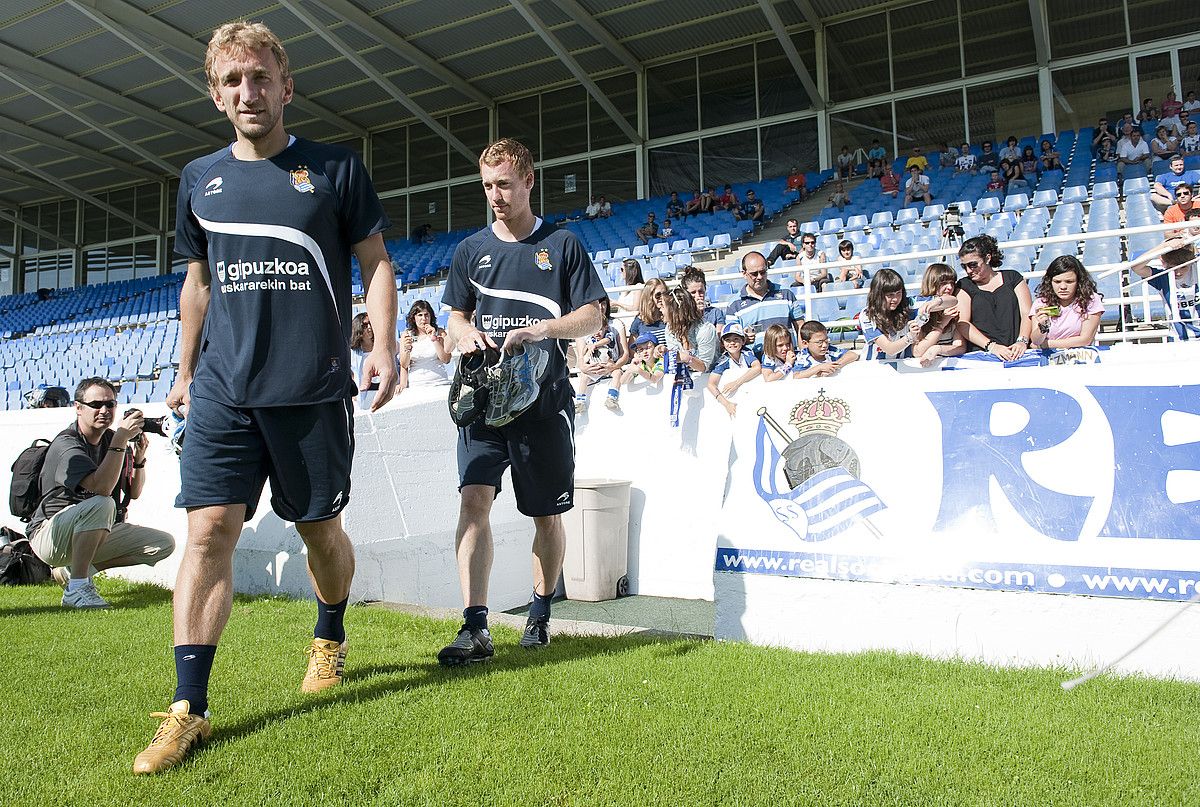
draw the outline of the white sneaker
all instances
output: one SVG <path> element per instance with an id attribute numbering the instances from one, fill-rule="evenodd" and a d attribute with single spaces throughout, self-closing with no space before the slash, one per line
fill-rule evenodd
<path id="1" fill-rule="evenodd" d="M 80 609 L 106 609 L 110 607 L 108 602 L 98 594 L 93 581 L 89 579 L 86 583 L 74 590 L 64 592 L 61 602 L 62 607 Z"/>

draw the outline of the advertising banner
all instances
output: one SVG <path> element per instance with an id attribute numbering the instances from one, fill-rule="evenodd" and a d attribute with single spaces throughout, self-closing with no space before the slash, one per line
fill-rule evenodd
<path id="1" fill-rule="evenodd" d="M 1200 367 L 1146 350 L 1136 362 L 973 372 L 900 373 L 875 363 L 858 362 L 834 377 L 757 384 L 747 390 L 734 425 L 734 454 L 714 558 L 716 572 L 1158 600 L 1188 600 L 1200 587 Z"/>

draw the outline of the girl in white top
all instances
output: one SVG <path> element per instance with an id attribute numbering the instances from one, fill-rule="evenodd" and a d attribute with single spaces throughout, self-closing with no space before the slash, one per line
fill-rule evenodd
<path id="1" fill-rule="evenodd" d="M 641 298 L 641 291 L 644 285 L 641 263 L 636 259 L 627 257 L 622 263 L 622 272 L 624 285 L 635 287 L 623 293 L 611 306 L 621 311 L 637 313 L 639 309 L 639 305 Z"/>
<path id="2" fill-rule="evenodd" d="M 355 316 L 352 321 L 350 344 L 351 352 L 351 369 L 355 385 L 360 387 L 362 380 L 361 375 L 365 358 L 374 348 L 374 335 L 367 313 L 363 312 Z M 359 392 L 357 399 L 358 409 L 369 410 L 379 388 L 379 377 L 371 377 L 368 389 Z M 406 383 L 404 368 L 399 367 L 397 392 L 403 389 Z"/>
<path id="3" fill-rule="evenodd" d="M 416 300 L 407 315 L 407 328 L 401 338 L 399 358 L 401 367 L 405 374 L 407 383 L 402 376 L 401 390 L 408 386 L 433 386 L 449 384 L 450 380 L 447 366 L 452 358 L 445 344 L 445 331 L 437 326 L 435 313 L 430 303 L 424 300 Z"/>

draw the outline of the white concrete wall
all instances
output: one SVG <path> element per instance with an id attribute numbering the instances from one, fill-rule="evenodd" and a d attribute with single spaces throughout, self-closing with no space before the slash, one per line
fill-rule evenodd
<path id="1" fill-rule="evenodd" d="M 1106 663 L 1135 645 L 1151 629 L 1183 607 L 1179 603 L 995 591 L 737 574 L 715 573 L 716 637 L 815 652 L 857 652 L 876 650 L 910 652 L 934 658 L 956 658 L 1006 666 L 1065 666 L 1088 670 Z M 1200 610 L 1197 606 L 1115 669 L 1119 672 L 1200 681 Z"/>

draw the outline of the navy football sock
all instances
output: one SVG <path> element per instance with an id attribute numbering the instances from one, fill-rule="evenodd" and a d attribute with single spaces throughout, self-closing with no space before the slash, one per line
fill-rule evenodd
<path id="1" fill-rule="evenodd" d="M 189 703 L 189 710 L 192 714 L 203 715 L 208 707 L 207 693 L 209 679 L 216 649 L 215 645 L 198 645 L 176 645 L 174 650 L 177 678 L 177 685 L 172 702 L 186 699 Z"/>
<path id="2" fill-rule="evenodd" d="M 314 638 L 323 639 L 340 643 L 345 641 L 344 617 L 348 602 L 348 597 L 337 604 L 327 604 L 318 597 L 317 602 L 318 616 L 314 632 Z"/>
<path id="3" fill-rule="evenodd" d="M 545 595 L 540 595 L 535 592 L 533 594 L 533 599 L 529 609 L 529 617 L 538 620 L 549 619 L 551 610 L 551 601 L 553 597 L 553 593 Z"/>
<path id="4" fill-rule="evenodd" d="M 488 625 L 487 618 L 488 614 L 488 610 L 487 606 L 471 606 L 464 609 L 463 614 L 465 623 L 470 626 L 480 629 L 487 629 Z"/>

